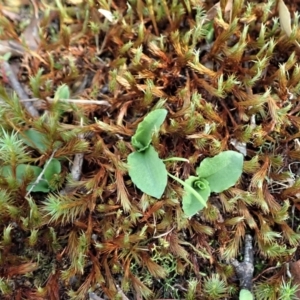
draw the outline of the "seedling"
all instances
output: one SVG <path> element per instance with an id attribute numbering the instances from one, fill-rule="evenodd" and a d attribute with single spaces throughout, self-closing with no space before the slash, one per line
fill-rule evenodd
<path id="1" fill-rule="evenodd" d="M 189 218 L 205 207 L 211 192 L 219 193 L 234 185 L 242 173 L 243 163 L 243 155 L 234 151 L 226 151 L 219 154 L 212 158 L 205 158 L 196 170 L 197 176 L 190 176 L 185 182 L 177 177 L 167 172 L 166 168 L 163 161 L 158 155 L 151 143 L 153 133 L 157 132 L 164 121 L 168 112 L 164 109 L 158 109 L 148 114 L 143 121 L 139 124 L 136 132 L 132 139 L 132 144 L 136 151 L 132 153 L 128 156 L 129 174 L 134 184 L 145 193 L 159 199 L 163 194 L 167 184 L 167 175 L 177 181 L 184 186 L 185 194 L 183 197 L 183 210 Z M 171 158 L 174 160 L 186 160 L 181 158 Z"/>
<path id="2" fill-rule="evenodd" d="M 196 170 L 197 176 L 191 176 L 185 181 L 184 188 L 186 192 L 183 198 L 183 209 L 186 215 L 190 217 L 192 216 L 205 207 L 211 192 L 219 193 L 234 185 L 241 175 L 243 166 L 243 154 L 233 151 L 224 151 L 213 157 L 204 159 Z M 200 197 L 195 197 L 193 193 L 190 192 L 191 188 L 197 191 L 198 195 L 200 195 L 203 201 L 197 201 Z"/>
<path id="3" fill-rule="evenodd" d="M 161 198 L 167 184 L 167 171 L 163 161 L 159 158 L 157 153 L 151 144 L 152 136 L 160 127 L 164 121 L 168 111 L 164 109 L 157 109 L 146 116 L 143 121 L 139 124 L 135 134 L 132 138 L 132 144 L 136 151 L 132 153 L 128 156 L 129 174 L 134 184 L 145 193 L 156 198 Z"/>
<path id="4" fill-rule="evenodd" d="M 16 171 L 16 176 L 17 182 L 21 185 L 23 181 L 26 177 L 26 175 L 32 174 L 33 179 L 31 183 L 27 186 L 26 190 L 33 192 L 42 192 L 47 193 L 52 190 L 51 185 L 51 181 L 53 180 L 53 176 L 61 172 L 61 163 L 57 159 L 53 159 L 49 162 L 44 165 L 45 170 L 39 167 L 27 164 L 21 164 L 17 166 Z M 11 166 L 3 166 L 0 173 L 3 177 L 7 178 L 12 177 L 13 171 Z M 42 177 L 37 182 L 37 178 Z M 42 176 L 39 175 L 42 174 Z"/>

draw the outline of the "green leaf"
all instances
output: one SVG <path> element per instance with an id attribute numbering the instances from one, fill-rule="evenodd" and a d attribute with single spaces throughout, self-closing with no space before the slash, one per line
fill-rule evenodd
<path id="1" fill-rule="evenodd" d="M 70 92 L 69 88 L 66 84 L 62 84 L 64 85 L 59 86 L 55 93 L 54 98 L 54 99 L 58 100 L 65 99 L 70 99 Z"/>
<path id="2" fill-rule="evenodd" d="M 149 146 L 145 151 L 141 152 L 135 152 L 131 153 L 128 157 L 128 171 L 131 178 L 133 182 L 140 190 L 149 195 L 159 199 L 162 195 L 164 191 L 167 184 L 167 171 L 165 166 L 163 162 L 159 157 L 153 146 Z"/>
<path id="3" fill-rule="evenodd" d="M 1 55 L 1 59 L 3 59 L 3 60 L 8 62 L 10 59 L 12 55 L 12 53 L 10 52 L 6 52 L 2 57 Z"/>
<path id="4" fill-rule="evenodd" d="M 3 175 L 1 176 L 8 178 L 6 177 L 11 177 L 12 175 L 12 167 L 10 166 L 4 166 L 2 167 L 1 168 L 0 174 Z"/>
<path id="5" fill-rule="evenodd" d="M 190 176 L 185 182 L 184 188 L 185 194 L 184 194 L 182 202 L 183 210 L 188 217 L 190 217 L 194 215 L 199 211 L 203 209 L 206 205 L 205 205 L 211 192 L 209 184 L 207 180 L 205 179 L 193 176 Z M 203 199 L 204 203 L 199 201 L 197 197 L 192 193 L 190 192 L 191 188 L 195 190 L 201 197 Z"/>
<path id="6" fill-rule="evenodd" d="M 28 176 L 31 172 L 33 179 L 28 185 L 26 188 L 27 191 L 29 191 L 42 171 L 42 168 L 39 167 L 26 164 L 21 164 L 17 166 L 16 171 L 16 178 L 20 185 L 22 183 L 26 177 L 26 175 Z M 41 179 L 34 187 L 31 191 L 34 192 L 50 192 L 49 185 L 46 180 Z M 7 177 L 12 176 L 12 167 L 10 166 L 5 166 L 1 168 L 1 175 Z"/>
<path id="7" fill-rule="evenodd" d="M 42 179 L 36 184 L 35 185 L 34 184 L 36 180 L 42 171 L 42 168 L 35 166 L 23 164 L 19 164 L 16 169 L 16 173 L 18 180 L 19 180 L 23 181 L 25 173 L 26 174 L 28 174 L 28 172 L 33 172 L 34 176 L 34 178 L 27 187 L 26 189 L 28 192 L 31 188 L 33 184 L 34 186 L 31 191 L 32 192 L 45 192 L 45 193 L 50 191 L 48 183 L 44 180 Z"/>
<path id="8" fill-rule="evenodd" d="M 254 300 L 253 294 L 248 290 L 244 289 L 241 289 L 240 292 L 239 296 L 239 300 Z"/>
<path id="9" fill-rule="evenodd" d="M 60 161 L 54 158 L 49 163 L 44 173 L 44 175 L 45 179 L 49 182 L 54 178 L 52 177 L 56 174 L 59 174 L 61 171 L 61 165 Z"/>
<path id="10" fill-rule="evenodd" d="M 167 110 L 165 109 L 158 109 L 149 113 L 144 119 L 138 126 L 135 135 L 133 136 L 131 141 L 133 146 L 136 150 L 137 151 L 143 151 L 148 148 L 151 142 L 153 133 L 156 131 L 158 131 L 160 127 L 163 123 L 165 119 L 167 114 Z"/>
<path id="11" fill-rule="evenodd" d="M 49 185 L 47 181 L 41 179 L 32 189 L 31 192 L 41 192 L 48 193 L 50 190 Z M 33 181 L 30 185 L 29 184 L 26 190 L 29 191 L 32 185 L 33 185 Z"/>
<path id="12" fill-rule="evenodd" d="M 25 131 L 24 132 L 24 136 L 25 134 L 26 138 L 21 137 L 25 144 L 40 151 L 42 153 L 44 153 L 48 148 L 47 138 L 46 138 L 45 134 L 42 133 L 34 129 L 29 129 Z"/>
<path id="13" fill-rule="evenodd" d="M 196 173 L 200 176 L 198 177 L 204 178 L 209 182 L 210 188 L 212 192 L 221 192 L 225 190 L 234 185 L 241 175 L 243 167 L 243 154 L 233 151 L 225 151 L 220 153 L 212 158 L 207 158 L 202 161 L 200 165 L 196 170 Z"/>
<path id="14" fill-rule="evenodd" d="M 34 179 L 33 181 L 39 176 L 42 171 L 42 168 L 39 167 L 26 164 L 21 164 L 17 166 L 16 171 L 16 175 L 17 179 L 22 180 L 24 180 L 26 174 L 27 174 L 30 172 L 32 172 Z"/>

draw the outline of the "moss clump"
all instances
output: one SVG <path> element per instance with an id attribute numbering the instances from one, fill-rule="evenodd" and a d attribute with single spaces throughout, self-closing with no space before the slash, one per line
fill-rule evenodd
<path id="1" fill-rule="evenodd" d="M 275 1 L 254 2 L 222 1 L 215 6 L 209 1 L 121 1 L 92 1 L 58 1 L 35 5 L 31 14 L 40 17 L 31 19 L 31 30 L 38 29 L 37 50 L 27 38 L 27 46 L 33 50 L 21 48 L 10 57 L 3 55 L 1 63 L 7 71 L 7 64 L 19 63 L 18 82 L 28 92 L 29 102 L 12 83 L 10 75 L 3 72 L 1 81 L 0 134 L 0 289 L 2 299 L 87 299 L 90 292 L 113 300 L 122 297 L 151 299 L 162 298 L 208 299 L 236 298 L 238 294 L 238 281 L 228 260 L 239 256 L 245 234 L 250 233 L 255 239 L 255 275 L 254 290 L 258 298 L 264 293 L 268 299 L 279 299 L 290 284 L 284 270 L 287 262 L 298 259 L 299 234 L 298 229 L 298 200 L 299 118 L 300 68 L 298 64 L 298 14 L 292 14 L 290 35 L 282 30 Z M 138 125 L 149 112 L 159 108 L 167 109 L 168 114 L 159 134 L 153 134 L 152 143 L 160 158 L 185 157 L 189 162 L 166 162 L 167 171 L 184 180 L 195 173 L 195 169 L 203 159 L 229 149 L 245 153 L 243 175 L 235 186 L 219 194 L 212 194 L 205 209 L 190 219 L 183 214 L 181 203 L 184 188 L 170 179 L 161 200 L 142 193 L 133 185 L 128 174 L 127 158 L 134 150 L 130 142 Z M 4 14 L 0 19 L 1 40 L 14 40 L 23 32 L 24 24 Z M 54 160 L 57 167 L 50 172 L 47 165 Z M 24 11 L 23 6 L 15 6 L 19 13 Z M 40 187 L 39 191 L 32 191 L 31 186 Z M 296 9 L 294 4 L 289 6 L 290 12 Z"/>

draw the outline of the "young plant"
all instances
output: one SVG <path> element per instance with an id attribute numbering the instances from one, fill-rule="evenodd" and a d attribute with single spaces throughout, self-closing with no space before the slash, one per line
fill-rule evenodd
<path id="1" fill-rule="evenodd" d="M 186 193 L 183 197 L 183 209 L 186 215 L 190 217 L 192 216 L 205 207 L 211 192 L 219 193 L 234 185 L 241 175 L 243 166 L 243 154 L 233 151 L 224 151 L 213 157 L 204 159 L 196 170 L 197 176 L 190 176 L 184 183 L 184 189 Z M 199 196 L 195 198 L 195 194 L 191 190 L 193 188 L 203 200 L 199 201 Z"/>
<path id="2" fill-rule="evenodd" d="M 134 136 L 132 138 L 132 144 L 136 151 L 130 154 L 128 157 L 129 174 L 134 184 L 145 193 L 159 199 L 162 195 L 167 184 L 167 170 L 162 160 L 158 156 L 158 154 L 151 144 L 152 136 L 155 132 L 157 132 L 164 121 L 168 111 L 164 109 L 158 109 L 149 113 L 139 125 Z"/>
<path id="3" fill-rule="evenodd" d="M 22 185 L 22 183 L 27 182 L 28 184 L 26 190 L 36 192 L 49 192 L 52 188 L 53 183 L 52 182 L 54 177 L 61 172 L 61 163 L 56 159 L 52 158 L 45 164 L 43 168 L 30 164 L 31 159 L 25 145 L 27 143 L 21 139 L 21 136 L 16 133 L 9 133 L 2 129 L 2 136 L 0 136 L 0 147 L 1 153 L 0 158 L 1 164 L 0 173 L 0 177 L 4 178 L 11 188 L 13 186 L 16 188 Z M 30 129 L 26 132 L 32 144 L 42 150 L 46 149 L 45 146 L 45 142 L 41 142 L 47 139 L 43 136 L 44 140 L 41 139 L 41 134 L 33 129 Z"/>
<path id="4" fill-rule="evenodd" d="M 53 159 L 44 165 L 44 169 L 39 167 L 27 164 L 19 164 L 16 168 L 16 179 L 19 185 L 21 185 L 23 181 L 27 179 L 27 176 L 34 179 L 27 186 L 26 190 L 32 192 L 42 192 L 46 193 L 53 189 L 51 187 L 51 182 L 55 176 L 61 172 L 61 163 L 57 159 Z M 13 174 L 13 170 L 11 166 L 3 166 L 0 171 L 0 175 L 6 178 L 10 178 Z"/>
<path id="5" fill-rule="evenodd" d="M 139 124 L 136 132 L 132 139 L 132 144 L 136 151 L 132 153 L 128 156 L 129 175 L 136 186 L 145 193 L 159 199 L 162 195 L 167 184 L 167 175 L 177 181 L 184 186 L 185 194 L 183 197 L 183 210 L 189 218 L 205 207 L 211 192 L 219 193 L 234 185 L 241 175 L 243 166 L 243 154 L 233 151 L 226 151 L 219 154 L 212 158 L 205 158 L 196 170 L 197 176 L 191 176 L 185 181 L 183 181 L 172 174 L 168 173 L 162 159 L 159 158 L 157 153 L 151 143 L 153 133 L 157 132 L 164 121 L 168 112 L 164 109 L 158 109 L 148 114 L 143 121 Z M 172 160 L 185 160 L 181 158 L 172 158 Z"/>

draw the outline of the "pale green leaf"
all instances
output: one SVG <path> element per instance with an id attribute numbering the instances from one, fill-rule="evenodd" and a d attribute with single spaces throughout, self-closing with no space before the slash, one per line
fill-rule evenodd
<path id="1" fill-rule="evenodd" d="M 48 146 L 46 135 L 34 129 L 29 129 L 25 131 L 24 132 L 24 136 L 25 134 L 26 138 L 22 138 L 23 142 L 29 146 L 38 150 L 42 153 L 43 153 L 47 150 Z"/>
<path id="2" fill-rule="evenodd" d="M 48 192 L 50 191 L 48 183 L 44 180 L 41 179 L 32 189 L 31 188 L 31 187 L 35 182 L 38 177 L 42 171 L 42 168 L 35 166 L 23 164 L 21 164 L 17 166 L 16 171 L 17 179 L 23 182 L 25 174 L 29 174 L 31 171 L 34 178 L 27 187 L 26 190 L 28 191 L 31 189 L 31 193 L 32 192 Z"/>
<path id="3" fill-rule="evenodd" d="M 245 289 L 241 289 L 240 292 L 239 296 L 239 300 L 252 300 L 254 299 L 253 295 L 250 291 Z"/>
<path id="4" fill-rule="evenodd" d="M 201 178 L 205 178 L 209 183 L 211 191 L 219 193 L 225 190 L 234 185 L 241 175 L 243 167 L 243 154 L 233 151 L 224 151 L 213 157 L 204 159 L 196 170 L 196 172 Z"/>
<path id="5" fill-rule="evenodd" d="M 184 183 L 185 183 L 184 188 L 185 193 L 183 197 L 182 204 L 183 210 L 185 214 L 189 217 L 190 217 L 196 214 L 196 213 L 204 208 L 209 196 L 211 192 L 209 184 L 207 180 L 202 178 L 199 178 L 194 176 L 190 176 Z M 199 197 L 195 197 L 194 193 L 191 193 L 191 189 L 193 189 L 198 193 L 196 194 L 200 195 L 203 200 L 201 203 L 198 198 Z"/>
<path id="6" fill-rule="evenodd" d="M 167 114 L 167 110 L 165 109 L 158 109 L 149 113 L 144 119 L 138 126 L 135 134 L 132 138 L 132 144 L 137 151 L 143 151 L 148 148 L 151 142 L 153 133 L 159 130 L 160 127 L 163 123 L 165 119 Z"/>
<path id="7" fill-rule="evenodd" d="M 36 166 L 25 164 L 21 164 L 17 166 L 16 171 L 16 178 L 20 185 L 25 180 L 27 176 L 31 176 L 33 178 L 26 188 L 27 191 L 29 191 L 42 171 L 42 168 Z M 34 192 L 48 192 L 50 191 L 48 183 L 44 180 L 40 180 L 34 187 L 31 191 Z M 9 177 L 13 174 L 11 166 L 4 166 L 1 170 L 1 175 L 7 177 Z"/>
<path id="8" fill-rule="evenodd" d="M 27 176 L 30 174 L 33 178 L 37 178 L 42 171 L 42 168 L 39 167 L 26 164 L 21 164 L 17 166 L 16 171 L 16 180 L 17 178 L 20 182 L 24 180 L 25 178 L 25 176 Z M 9 177 L 13 175 L 12 167 L 10 166 L 3 166 L 1 169 L 1 175 L 5 177 Z"/>
<path id="9" fill-rule="evenodd" d="M 32 182 L 30 185 L 29 184 L 26 190 L 29 191 L 30 189 L 32 193 L 33 192 L 39 192 L 48 193 L 50 190 L 48 182 L 44 180 L 40 180 L 31 190 L 31 187 L 33 184 Z"/>
<path id="10" fill-rule="evenodd" d="M 55 93 L 54 97 L 56 100 L 69 99 L 70 99 L 70 92 L 69 88 L 66 84 L 62 84 L 64 85 L 59 86 Z"/>
<path id="11" fill-rule="evenodd" d="M 167 184 L 167 171 L 165 166 L 163 162 L 159 157 L 153 146 L 149 146 L 145 151 L 141 152 L 135 152 L 131 153 L 128 157 L 128 171 L 131 178 L 134 184 L 142 191 L 147 194 L 156 198 L 160 198 L 164 191 Z"/>
<path id="12" fill-rule="evenodd" d="M 45 169 L 44 175 L 45 179 L 49 182 L 50 181 L 53 179 L 53 175 L 58 174 L 61 172 L 61 163 L 56 159 L 52 159 L 47 166 L 46 171 Z"/>
<path id="13" fill-rule="evenodd" d="M 26 174 L 32 173 L 32 176 L 35 178 L 37 178 L 40 174 L 42 172 L 42 168 L 35 166 L 25 164 L 21 164 L 17 166 L 16 171 L 16 175 L 17 179 L 22 180 L 23 180 Z"/>

